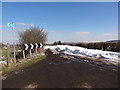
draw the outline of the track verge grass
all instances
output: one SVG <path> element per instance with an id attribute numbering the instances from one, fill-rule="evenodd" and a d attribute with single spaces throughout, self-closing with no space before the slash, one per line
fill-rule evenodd
<path id="1" fill-rule="evenodd" d="M 7 74 L 14 71 L 22 69 L 27 67 L 40 61 L 46 58 L 46 55 L 42 56 L 40 55 L 35 57 L 22 62 L 21 63 L 13 64 L 9 67 L 2 67 L 2 72 L 3 76 L 5 74 Z"/>

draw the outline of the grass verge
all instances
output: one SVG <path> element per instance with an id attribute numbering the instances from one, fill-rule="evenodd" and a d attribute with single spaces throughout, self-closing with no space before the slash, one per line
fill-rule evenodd
<path id="1" fill-rule="evenodd" d="M 38 55 L 40 56 L 37 56 L 29 60 L 24 61 L 21 63 L 13 64 L 12 63 L 10 67 L 2 67 L 2 73 L 3 75 L 14 71 L 22 69 L 36 63 L 40 61 L 41 60 L 45 59 L 46 58 L 45 54 L 44 56 Z"/>

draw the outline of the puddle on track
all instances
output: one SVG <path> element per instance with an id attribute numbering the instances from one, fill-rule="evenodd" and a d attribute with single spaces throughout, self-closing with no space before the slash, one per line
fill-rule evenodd
<path id="1" fill-rule="evenodd" d="M 103 69 L 116 69 L 117 72 L 118 67 L 117 66 L 109 65 L 98 65 L 95 63 L 102 63 L 100 62 L 104 63 L 101 61 L 102 62 L 90 60 L 82 60 L 78 59 L 73 56 L 71 56 L 64 54 L 60 54 L 60 56 L 66 56 L 70 59 L 64 62 L 60 63 L 56 62 L 58 63 L 54 62 L 50 62 L 49 64 L 58 65 L 64 64 L 68 64 L 74 62 L 76 62 L 86 64 L 93 66 L 95 66 L 95 68 L 91 68 L 90 70 L 94 70 L 97 69 L 97 68 L 102 70 Z"/>

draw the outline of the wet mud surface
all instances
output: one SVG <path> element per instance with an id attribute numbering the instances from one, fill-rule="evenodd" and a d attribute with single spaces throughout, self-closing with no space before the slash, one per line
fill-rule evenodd
<path id="1" fill-rule="evenodd" d="M 99 61 L 99 60 L 94 62 L 90 60 L 84 58 L 71 56 L 62 54 L 53 54 L 51 53 L 47 55 L 47 58 L 35 64 L 21 70 L 17 71 L 15 71 L 7 75 L 2 76 L 5 77 L 7 77 L 2 80 L 3 88 L 118 88 L 118 66 L 104 64 L 104 63 Z"/>

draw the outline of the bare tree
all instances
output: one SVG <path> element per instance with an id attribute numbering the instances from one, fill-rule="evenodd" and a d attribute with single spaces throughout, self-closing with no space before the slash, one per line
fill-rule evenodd
<path id="1" fill-rule="evenodd" d="M 42 29 L 35 27 L 33 28 L 27 29 L 23 32 L 20 32 L 19 35 L 19 40 L 20 44 L 24 44 L 27 43 L 25 44 L 36 43 L 45 43 L 47 40 L 47 33 Z"/>

